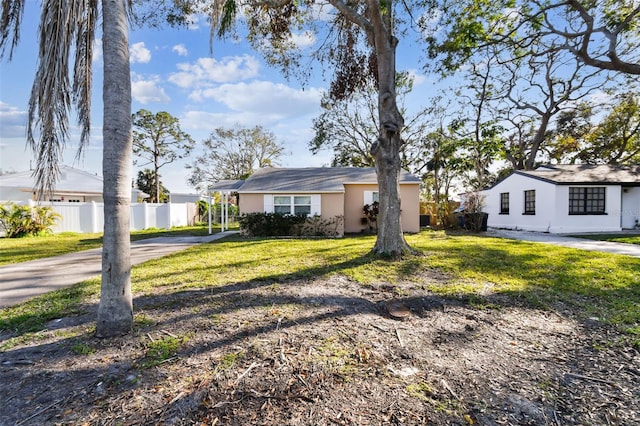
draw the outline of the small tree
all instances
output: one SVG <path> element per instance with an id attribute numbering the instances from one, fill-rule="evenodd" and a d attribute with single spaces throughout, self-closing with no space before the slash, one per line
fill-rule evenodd
<path id="1" fill-rule="evenodd" d="M 136 160 L 134 164 L 143 166 L 153 164 L 153 174 L 157 177 L 152 195 L 154 200 L 161 200 L 161 190 L 159 169 L 164 166 L 188 155 L 193 148 L 194 142 L 191 137 L 180 129 L 179 120 L 166 112 L 161 112 L 154 114 L 147 110 L 143 109 L 132 115 L 134 129 L 133 134 L 133 153 L 145 162 L 139 165 Z"/>
<path id="2" fill-rule="evenodd" d="M 248 128 L 237 125 L 233 128 L 218 128 L 213 131 L 208 139 L 203 142 L 205 153 L 197 157 L 195 161 L 187 166 L 191 171 L 189 183 L 194 187 L 204 191 L 210 185 L 221 180 L 230 180 L 245 179 L 253 173 L 256 168 L 266 167 L 276 165 L 278 161 L 284 152 L 284 147 L 277 142 L 274 134 L 260 126 Z"/>
<path id="3" fill-rule="evenodd" d="M 57 219 L 61 218 L 51 207 L 45 206 L 30 206 L 26 205 L 22 206 L 12 202 L 0 204 L 0 230 L 3 231 L 8 238 L 16 238 L 28 236 L 33 236 L 51 232 L 50 228 L 54 226 Z"/>
<path id="4" fill-rule="evenodd" d="M 166 203 L 169 199 L 169 191 L 158 178 L 154 171 L 149 169 L 145 169 L 138 172 L 136 183 L 138 189 L 150 195 L 149 202 L 154 203 Z M 160 187 L 159 198 L 156 198 L 158 194 L 156 192 L 156 187 Z"/>

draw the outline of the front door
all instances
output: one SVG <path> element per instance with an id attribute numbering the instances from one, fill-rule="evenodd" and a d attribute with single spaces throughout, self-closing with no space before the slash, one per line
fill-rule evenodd
<path id="1" fill-rule="evenodd" d="M 622 193 L 621 214 L 621 227 L 624 229 L 632 229 L 637 226 L 640 219 L 640 187 L 630 187 L 626 188 L 623 188 Z"/>

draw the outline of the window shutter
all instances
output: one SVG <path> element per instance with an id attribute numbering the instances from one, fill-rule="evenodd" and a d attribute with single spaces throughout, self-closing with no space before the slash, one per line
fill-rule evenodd
<path id="1" fill-rule="evenodd" d="M 321 195 L 319 194 L 315 194 L 311 195 L 311 215 L 321 215 Z"/>
<path id="2" fill-rule="evenodd" d="M 265 194 L 264 197 L 264 212 L 267 213 L 272 213 L 274 212 L 273 199 L 273 195 L 271 194 Z"/>
<path id="3" fill-rule="evenodd" d="M 364 204 L 362 205 L 371 205 L 373 202 L 373 192 L 375 191 L 364 191 Z"/>

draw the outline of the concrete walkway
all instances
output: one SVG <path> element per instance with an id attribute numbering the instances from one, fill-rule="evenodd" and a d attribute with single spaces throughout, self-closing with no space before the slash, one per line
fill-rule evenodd
<path id="1" fill-rule="evenodd" d="M 489 229 L 486 235 L 496 237 L 520 240 L 552 244 L 586 250 L 612 253 L 640 258 L 640 245 L 632 244 L 592 240 L 547 233 L 524 231 L 517 231 L 494 229 Z"/>
<path id="2" fill-rule="evenodd" d="M 0 308 L 12 306 L 44 293 L 73 285 L 101 274 L 102 248 L 97 248 L 58 256 L 14 264 L 0 267 Z M 205 236 L 160 237 L 134 241 L 131 245 L 131 259 L 133 266 L 148 260 L 162 257 L 198 244 L 210 242 L 238 232 L 236 231 L 227 231 Z"/>

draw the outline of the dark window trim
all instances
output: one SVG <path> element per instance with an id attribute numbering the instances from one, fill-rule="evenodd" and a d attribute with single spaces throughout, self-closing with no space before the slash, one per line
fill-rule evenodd
<path id="1" fill-rule="evenodd" d="M 606 186 L 580 186 L 578 187 L 574 186 L 569 188 L 568 195 L 569 208 L 568 215 L 570 216 L 603 215 L 607 215 L 606 208 Z M 588 201 L 592 202 L 596 201 L 601 204 L 602 210 L 588 211 L 587 208 Z M 590 191 L 594 191 L 596 188 L 602 191 L 602 198 L 593 198 L 589 198 L 588 193 Z M 572 200 L 572 190 L 576 191 L 579 190 L 582 192 L 581 197 L 575 200 Z M 582 204 L 579 207 L 580 211 L 571 211 L 572 201 Z"/>
<path id="2" fill-rule="evenodd" d="M 502 215 L 509 215 L 510 213 L 510 199 L 509 192 L 503 192 L 505 193 L 500 193 L 500 209 L 499 214 Z"/>
<path id="3" fill-rule="evenodd" d="M 523 215 L 535 215 L 536 213 L 536 193 L 535 189 L 531 190 L 525 190 L 523 196 L 524 194 L 524 208 Z M 533 199 L 531 200 L 527 200 L 527 194 L 533 194 Z"/>

